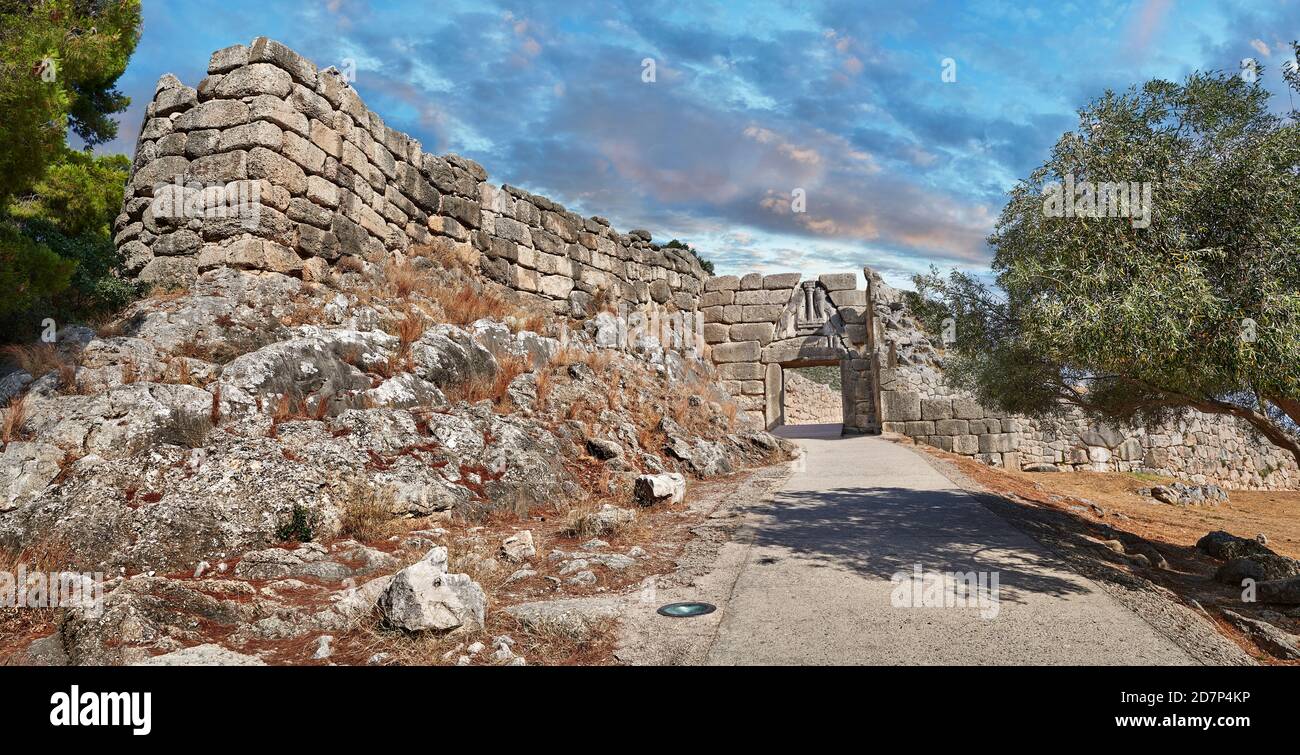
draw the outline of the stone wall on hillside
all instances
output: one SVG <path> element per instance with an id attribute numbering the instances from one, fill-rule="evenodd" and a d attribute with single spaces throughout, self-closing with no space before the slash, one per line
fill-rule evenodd
<path id="1" fill-rule="evenodd" d="M 149 284 L 189 283 L 203 270 L 223 266 L 274 271 L 311 279 L 326 276 L 333 265 L 380 264 L 392 256 L 413 253 L 452 255 L 474 261 L 486 277 L 550 302 L 556 310 L 579 318 L 621 305 L 661 315 L 671 313 L 688 332 L 700 333 L 699 303 L 706 275 L 690 252 L 657 246 L 645 230 L 618 233 L 603 217 L 583 217 L 546 198 L 509 186 L 492 186 L 483 167 L 461 156 L 426 154 L 419 141 L 384 124 L 337 69 L 317 66 L 278 42 L 263 37 L 213 53 L 206 78 L 191 88 L 169 73 L 161 78 L 144 118 L 122 212 L 115 222 L 115 241 L 127 262 L 127 274 Z"/>
<path id="2" fill-rule="evenodd" d="M 1092 421 L 1076 410 L 1060 418 L 1033 419 L 994 411 L 944 385 L 942 355 L 907 308 L 901 292 L 888 286 L 868 269 L 869 290 L 874 318 L 882 431 L 906 435 L 917 441 L 1004 468 L 1038 470 L 1142 471 L 1234 488 L 1290 489 L 1300 485 L 1300 474 L 1291 455 L 1267 442 L 1245 423 L 1234 418 L 1192 411 L 1155 428 L 1125 427 Z"/>

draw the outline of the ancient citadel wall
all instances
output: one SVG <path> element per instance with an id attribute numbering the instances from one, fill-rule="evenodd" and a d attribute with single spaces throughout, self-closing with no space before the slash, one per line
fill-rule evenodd
<path id="1" fill-rule="evenodd" d="M 260 38 L 213 53 L 206 78 L 191 88 L 169 74 L 161 78 L 142 125 L 122 211 L 115 224 L 115 241 L 127 261 L 127 274 L 149 283 L 190 282 L 202 271 L 224 265 L 318 278 L 336 264 L 380 263 L 390 255 L 422 247 L 475 260 L 486 277 L 551 302 L 557 311 L 583 318 L 603 306 L 623 305 L 674 319 L 687 333 L 700 333 L 699 302 L 707 275 L 689 252 L 655 245 L 648 231 L 617 232 L 604 218 L 579 216 L 555 202 L 511 186 L 492 186 L 483 167 L 461 156 L 426 154 L 417 140 L 385 125 L 336 68 L 322 69 L 278 42 Z"/>

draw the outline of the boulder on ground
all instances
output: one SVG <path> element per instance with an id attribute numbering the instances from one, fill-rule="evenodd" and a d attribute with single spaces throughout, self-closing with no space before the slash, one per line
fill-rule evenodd
<path id="1" fill-rule="evenodd" d="M 636 478 L 634 489 L 634 494 L 638 503 L 643 506 L 648 506 L 661 503 L 679 503 L 683 501 L 685 496 L 686 484 L 684 476 L 678 473 L 666 473 L 651 475 L 641 475 Z"/>
<path id="2" fill-rule="evenodd" d="M 447 632 L 460 629 L 475 630 L 483 628 L 486 610 L 486 597 L 481 587 L 465 574 L 446 574 L 429 561 L 420 561 L 398 572 L 379 601 L 379 606 L 389 624 L 410 631 L 427 631 Z"/>

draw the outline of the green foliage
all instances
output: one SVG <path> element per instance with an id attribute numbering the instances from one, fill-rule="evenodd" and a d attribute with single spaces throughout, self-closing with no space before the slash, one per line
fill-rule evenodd
<path id="1" fill-rule="evenodd" d="M 670 248 L 683 250 L 688 252 L 697 259 L 703 271 L 709 275 L 714 275 L 714 267 L 713 262 L 702 257 L 695 248 L 688 244 L 675 239 L 673 239 L 661 246 L 664 248 Z"/>
<path id="2" fill-rule="evenodd" d="M 0 325 L 4 326 L 4 339 L 28 337 L 28 326 L 46 316 L 65 321 L 123 306 L 134 294 L 133 288 L 110 274 L 118 261 L 111 239 L 111 225 L 119 207 L 130 161 L 122 156 L 96 157 L 67 148 L 67 132 L 75 133 L 89 148 L 115 138 L 118 126 L 112 117 L 130 103 L 114 87 L 136 45 L 140 24 L 139 0 L 0 0 L 0 164 L 0 278 L 8 291 L 19 292 L 0 303 Z"/>
<path id="3" fill-rule="evenodd" d="M 44 176 L 34 184 L 29 194 L 13 205 L 11 212 L 16 217 L 26 219 L 45 219 L 56 225 L 61 232 L 73 236 L 88 234 L 107 236 L 111 233 L 111 223 L 121 208 L 123 191 L 130 169 L 130 159 L 122 155 L 97 156 L 65 149 L 58 159 L 49 166 Z"/>
<path id="4" fill-rule="evenodd" d="M 1080 128 L 1060 138 L 1046 163 L 1015 187 L 990 240 L 999 292 L 958 273 L 945 279 L 933 272 L 917 281 L 921 297 L 946 309 L 957 321 L 957 353 L 947 369 L 954 384 L 973 390 L 982 401 L 1010 411 L 1047 415 L 1071 404 L 1098 416 L 1129 420 L 1155 420 L 1188 408 L 1234 415 L 1247 420 L 1272 442 L 1300 456 L 1296 424 L 1300 419 L 1300 215 L 1296 192 L 1300 161 L 1300 128 L 1294 114 L 1285 119 L 1269 113 L 1267 91 L 1232 74 L 1194 73 L 1182 84 L 1156 80 L 1118 95 L 1109 91 L 1080 111 Z M 1153 211 L 1147 228 L 1124 217 L 1050 217 L 1043 200 L 1048 188 L 1070 176 L 1077 182 L 1152 182 Z"/>
<path id="5" fill-rule="evenodd" d="M 294 504 L 291 513 L 290 518 L 279 526 L 276 531 L 277 538 L 284 542 L 311 542 L 314 536 L 314 532 L 317 525 L 316 518 L 310 510 L 301 504 Z"/>
<path id="6" fill-rule="evenodd" d="M 0 322 L 67 288 L 75 267 L 75 262 L 62 258 L 48 247 L 23 234 L 14 224 L 0 221 L 0 289 L 6 293 L 0 300 Z"/>

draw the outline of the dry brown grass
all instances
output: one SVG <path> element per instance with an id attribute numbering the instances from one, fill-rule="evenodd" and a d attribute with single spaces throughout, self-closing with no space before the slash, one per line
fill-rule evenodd
<path id="1" fill-rule="evenodd" d="M 409 350 L 410 346 L 420 338 L 426 330 L 427 324 L 421 315 L 409 309 L 402 320 L 398 321 L 395 334 L 399 339 L 401 353 L 406 354 Z"/>
<path id="2" fill-rule="evenodd" d="M 614 351 L 610 349 L 599 349 L 588 351 L 571 346 L 565 346 L 551 360 L 552 364 L 567 366 L 575 364 L 583 364 L 593 371 L 597 376 L 604 374 L 611 366 L 614 360 Z"/>
<path id="3" fill-rule="evenodd" d="M 334 266 L 337 271 L 344 272 L 349 272 L 362 273 L 365 269 L 365 262 L 359 257 L 351 255 L 346 255 L 339 259 Z"/>
<path id="4" fill-rule="evenodd" d="M 136 383 L 139 379 L 139 375 L 134 361 L 130 359 L 125 359 L 121 366 L 121 382 L 123 385 Z"/>
<path id="5" fill-rule="evenodd" d="M 39 378 L 51 372 L 60 369 L 66 360 L 52 344 L 44 343 L 33 344 L 11 345 L 3 347 L 3 352 L 15 365 L 35 378 Z"/>
<path id="6" fill-rule="evenodd" d="M 19 654 L 32 640 L 47 636 L 56 630 L 60 608 L 0 607 L 0 665 L 9 665 L 17 662 Z M 72 569 L 71 551 L 61 540 L 53 539 L 32 545 L 20 551 L 0 548 L 0 571 L 16 573 L 20 565 L 25 567 L 28 574 L 39 572 L 47 574 Z"/>
<path id="7" fill-rule="evenodd" d="M 212 400 L 209 415 L 210 421 L 213 427 L 218 426 L 222 418 L 221 411 L 222 392 L 220 384 L 215 386 L 212 395 Z"/>
<path id="8" fill-rule="evenodd" d="M 416 268 L 406 261 L 390 261 L 385 263 L 383 271 L 384 278 L 390 292 L 401 298 L 406 298 L 416 291 L 424 291 L 431 287 L 429 277 L 425 272 Z"/>
<path id="9" fill-rule="evenodd" d="M 394 518 L 391 512 L 393 495 L 391 490 L 374 488 L 361 481 L 355 481 L 349 488 L 340 521 L 340 537 L 349 538 L 365 543 L 377 541 L 387 534 L 388 525 Z"/>
<path id="10" fill-rule="evenodd" d="M 25 437 L 24 428 L 27 420 L 26 395 L 21 395 L 12 399 L 4 412 L 4 418 L 0 425 L 0 443 L 6 445 L 11 442 L 21 440 Z"/>
<path id="11" fill-rule="evenodd" d="M 460 326 L 465 326 L 484 318 L 503 320 L 514 311 L 501 295 L 490 289 L 475 290 L 475 287 L 467 283 L 457 285 L 436 287 L 428 293 L 442 310 L 446 322 Z"/>
<path id="12" fill-rule="evenodd" d="M 446 270 L 459 271 L 466 274 L 475 274 L 478 268 L 479 254 L 469 243 L 440 243 L 436 245 L 414 245 L 409 249 L 410 254 L 428 259 Z"/>
<path id="13" fill-rule="evenodd" d="M 497 370 L 492 377 L 474 377 L 450 388 L 444 392 L 451 402 L 465 401 L 471 404 L 490 399 L 499 409 L 506 409 L 508 402 L 507 389 L 512 381 L 520 375 L 531 371 L 531 364 L 529 359 L 512 355 L 506 355 L 497 360 Z"/>

